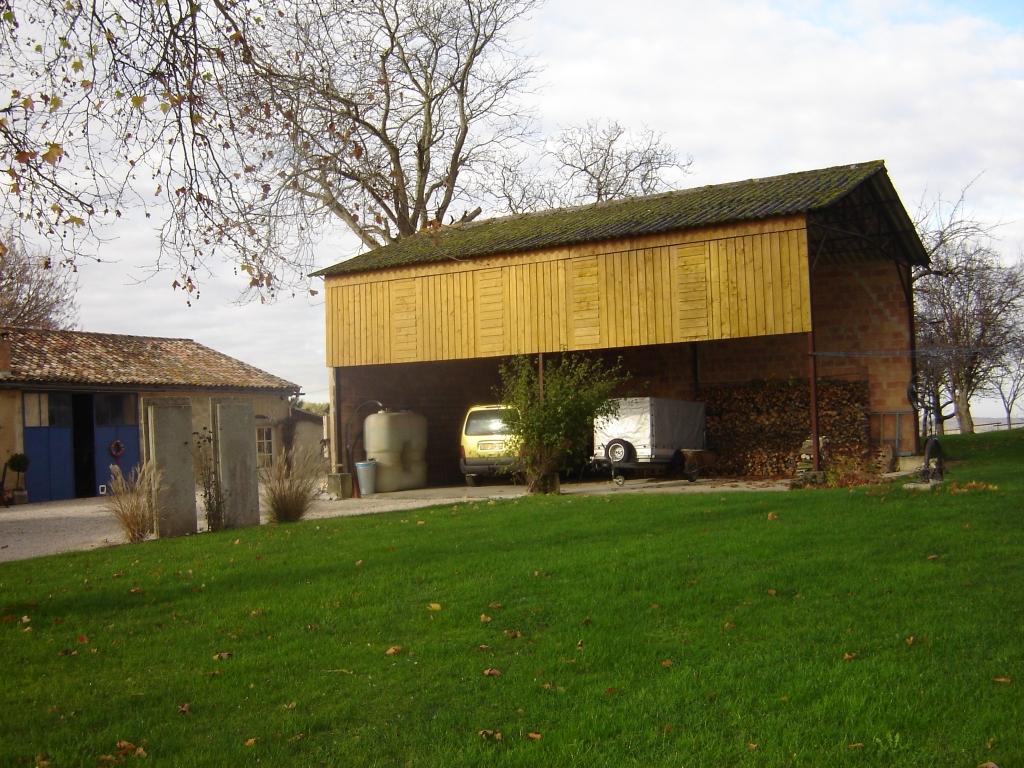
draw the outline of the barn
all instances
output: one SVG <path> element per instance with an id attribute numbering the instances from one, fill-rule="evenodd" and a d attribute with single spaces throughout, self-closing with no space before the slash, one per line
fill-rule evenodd
<path id="1" fill-rule="evenodd" d="M 864 429 L 871 442 L 904 454 L 916 451 L 917 422 L 906 392 L 914 371 L 911 267 L 927 263 L 927 255 L 881 160 L 543 212 L 458 224 L 428 230 L 321 270 L 326 292 L 326 361 L 331 371 L 332 459 L 339 469 L 344 446 L 355 444 L 366 402 L 414 410 L 428 417 L 428 476 L 431 483 L 458 481 L 459 424 L 469 404 L 493 402 L 500 363 L 509 356 L 571 351 L 619 357 L 631 375 L 628 394 L 699 400 L 715 389 L 795 381 L 807 391 L 798 431 L 818 437 L 819 383 L 848 382 L 862 388 Z"/>

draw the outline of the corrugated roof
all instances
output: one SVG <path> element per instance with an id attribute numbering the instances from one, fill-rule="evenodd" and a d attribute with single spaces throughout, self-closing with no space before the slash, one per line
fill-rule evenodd
<path id="1" fill-rule="evenodd" d="M 837 201 L 872 176 L 885 170 L 883 160 L 694 188 L 655 195 L 472 222 L 419 233 L 316 272 L 319 277 L 477 257 L 602 240 L 640 236 L 697 227 L 769 218 L 819 210 Z"/>
<path id="2" fill-rule="evenodd" d="M 262 390 L 277 390 L 289 393 L 298 391 L 300 386 L 188 339 L 138 336 L 71 331 L 16 328 L 6 328 L 2 330 L 11 344 L 11 375 L 0 381 L 46 384 L 68 384 L 181 387 Z"/>

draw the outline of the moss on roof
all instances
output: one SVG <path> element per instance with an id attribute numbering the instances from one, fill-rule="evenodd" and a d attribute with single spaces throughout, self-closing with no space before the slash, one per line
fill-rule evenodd
<path id="1" fill-rule="evenodd" d="M 188 339 L 153 337 L 43 329 L 2 328 L 11 346 L 11 372 L 0 383 L 73 384 L 262 390 L 268 390 L 288 394 L 299 392 L 297 385 Z"/>
<path id="2" fill-rule="evenodd" d="M 419 233 L 316 272 L 315 276 L 328 276 L 477 257 L 618 238 L 634 237 L 690 228 L 769 218 L 813 211 L 831 205 L 876 173 L 885 172 L 882 160 L 694 188 L 655 195 L 472 222 Z"/>

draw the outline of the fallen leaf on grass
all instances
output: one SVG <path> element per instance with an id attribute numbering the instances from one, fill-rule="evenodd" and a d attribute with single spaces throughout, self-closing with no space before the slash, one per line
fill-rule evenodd
<path id="1" fill-rule="evenodd" d="M 507 638 L 512 639 L 517 639 L 523 637 L 523 633 L 516 629 L 506 629 L 502 632 Z"/>
<path id="2" fill-rule="evenodd" d="M 751 742 L 747 744 L 747 746 L 748 750 L 753 751 L 757 750 L 759 745 L 756 743 Z"/>
<path id="3" fill-rule="evenodd" d="M 939 556 L 938 554 L 929 554 L 926 559 L 930 561 L 938 560 Z"/>
<path id="4" fill-rule="evenodd" d="M 296 742 L 301 740 L 305 738 L 305 732 L 300 732 L 289 738 L 289 742 Z"/>
<path id="5" fill-rule="evenodd" d="M 914 635 L 910 635 L 905 638 L 905 643 L 908 647 L 913 645 L 914 644 L 916 639 Z"/>
<path id="6" fill-rule="evenodd" d="M 779 519 L 777 514 L 773 512 L 769 512 L 767 515 L 767 520 L 770 521 L 775 521 Z"/>
<path id="7" fill-rule="evenodd" d="M 494 610 L 499 610 L 503 608 L 502 603 L 498 602 L 491 602 L 488 607 Z"/>
<path id="8" fill-rule="evenodd" d="M 664 668 L 669 668 L 673 666 L 673 661 L 670 659 L 665 659 L 660 662 L 660 665 Z"/>
<path id="9" fill-rule="evenodd" d="M 989 761 L 979 764 L 978 768 L 1000 768 L 996 763 Z"/>
<path id="10" fill-rule="evenodd" d="M 359 567 L 363 565 L 364 561 L 361 559 L 356 561 L 355 562 L 355 566 Z"/>
<path id="11" fill-rule="evenodd" d="M 402 651 L 402 647 L 398 645 L 394 645 L 387 648 L 385 652 L 385 656 L 396 656 Z"/>
<path id="12" fill-rule="evenodd" d="M 293 710 L 297 707 L 297 702 L 293 701 L 282 705 L 282 709 L 289 710 Z"/>
<path id="13" fill-rule="evenodd" d="M 860 749 L 864 749 L 864 744 L 859 742 L 855 743 L 851 743 L 847 745 L 847 748 L 851 750 Z"/>
<path id="14" fill-rule="evenodd" d="M 767 591 L 767 595 L 774 597 L 777 595 L 777 590 L 773 588 L 769 588 Z"/>
<path id="15" fill-rule="evenodd" d="M 478 735 L 485 740 L 502 741 L 503 737 L 500 731 L 497 731 L 489 729 L 483 729 L 478 731 Z"/>
<path id="16" fill-rule="evenodd" d="M 179 704 L 177 709 L 179 714 L 184 715 L 191 715 L 190 705 L 187 701 L 186 703 Z"/>
<path id="17" fill-rule="evenodd" d="M 233 653 L 228 651 L 222 651 L 216 653 L 212 656 L 213 660 L 226 660 L 232 658 Z"/>
<path id="18" fill-rule="evenodd" d="M 258 739 L 254 737 L 245 740 L 244 745 L 247 747 L 251 747 L 255 745 L 257 743 Z"/>
<path id="19" fill-rule="evenodd" d="M 480 617 L 480 622 L 483 623 L 488 623 L 492 621 L 492 619 L 489 615 L 485 614 L 481 614 Z"/>
<path id="20" fill-rule="evenodd" d="M 443 608 L 440 603 L 433 602 L 427 604 L 427 611 L 439 611 Z"/>
<path id="21" fill-rule="evenodd" d="M 1007 676 L 997 676 L 992 678 L 994 682 L 1002 684 L 1010 684 L 1013 680 Z"/>
<path id="22" fill-rule="evenodd" d="M 529 740 L 536 741 L 542 739 L 542 734 L 538 732 L 528 732 L 525 737 Z"/>
<path id="23" fill-rule="evenodd" d="M 723 629 L 727 631 L 731 631 L 731 630 L 735 629 L 736 625 L 732 622 L 730 621 L 726 621 L 723 625 Z"/>
<path id="24" fill-rule="evenodd" d="M 81 644 L 79 645 L 84 645 L 89 643 L 89 638 L 84 634 L 79 634 L 76 638 L 76 643 Z"/>
<path id="25" fill-rule="evenodd" d="M 848 662 L 854 660 L 857 656 L 857 652 L 844 652 L 842 657 L 844 662 Z"/>
<path id="26" fill-rule="evenodd" d="M 139 594 L 143 592 L 142 588 L 138 587 L 139 586 L 135 586 L 131 588 L 130 588 L 129 592 L 132 594 Z"/>
<path id="27" fill-rule="evenodd" d="M 490 646 L 486 644 L 481 644 L 477 646 L 477 650 L 480 651 L 486 651 L 490 650 Z"/>
<path id="28" fill-rule="evenodd" d="M 483 670 L 483 675 L 490 677 L 500 677 L 502 673 L 499 669 L 490 667 Z"/>
<path id="29" fill-rule="evenodd" d="M 576 649 L 581 652 L 584 648 L 584 644 L 582 639 L 580 639 L 576 644 Z"/>

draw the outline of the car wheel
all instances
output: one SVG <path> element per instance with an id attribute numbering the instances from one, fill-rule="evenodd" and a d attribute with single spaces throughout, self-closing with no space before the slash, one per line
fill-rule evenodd
<path id="1" fill-rule="evenodd" d="M 633 446 L 627 441 L 620 439 L 616 439 L 609 442 L 606 446 L 606 455 L 609 461 L 613 463 L 621 463 L 633 460 L 635 453 Z"/>
<path id="2" fill-rule="evenodd" d="M 474 487 L 478 485 L 478 476 L 475 474 L 465 474 L 465 481 L 467 486 Z"/>

